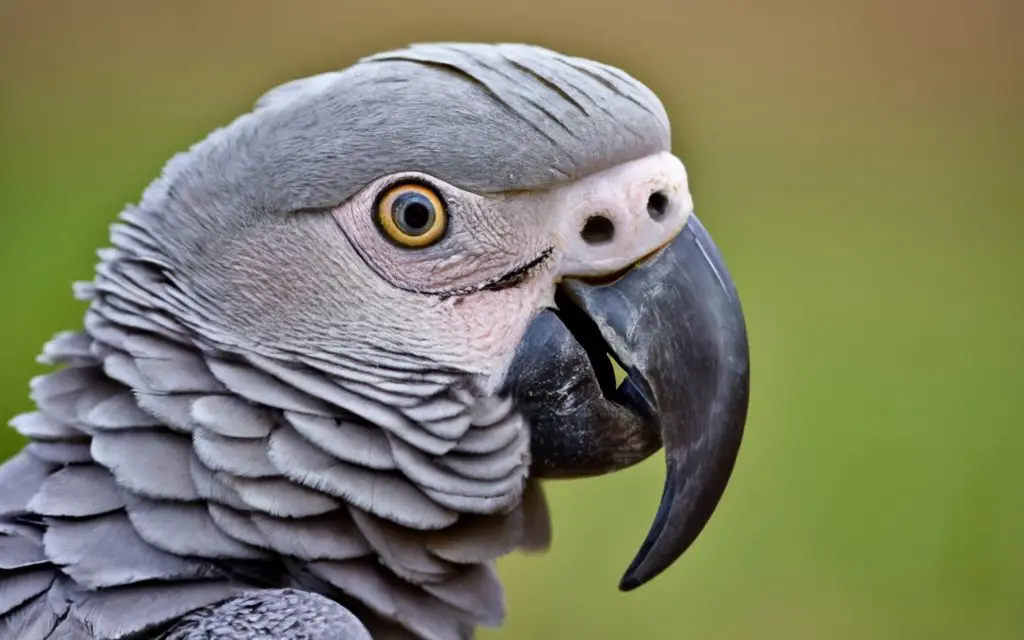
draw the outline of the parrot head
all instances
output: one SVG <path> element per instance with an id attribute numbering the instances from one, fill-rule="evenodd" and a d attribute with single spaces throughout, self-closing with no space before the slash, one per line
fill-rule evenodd
<path id="1" fill-rule="evenodd" d="M 441 499 L 445 508 L 489 511 L 514 504 L 525 477 L 566 478 L 600 474 L 630 466 L 664 447 L 667 472 L 661 503 L 648 538 L 620 584 L 626 589 L 640 585 L 670 565 L 698 535 L 720 499 L 737 455 L 748 403 L 748 349 L 741 305 L 718 250 L 697 219 L 684 165 L 670 150 L 669 118 L 652 91 L 617 69 L 529 46 L 426 45 L 372 56 L 350 69 L 287 84 L 264 97 L 252 119 L 206 141 L 162 188 L 172 211 L 161 212 L 159 236 L 196 317 L 191 328 L 247 352 L 324 361 L 334 368 L 367 371 L 351 393 L 366 392 L 364 417 L 374 423 L 374 411 L 398 411 L 419 435 L 395 433 L 399 446 L 413 448 L 428 439 L 427 455 L 496 456 L 468 445 L 481 425 L 465 419 L 456 427 L 431 427 L 430 399 L 463 391 L 467 397 L 509 394 L 529 443 L 520 465 L 472 495 Z M 627 373 L 617 386 L 612 359 Z"/>
<path id="2" fill-rule="evenodd" d="M 79 395 L 71 416 L 46 383 L 34 390 L 41 412 L 89 435 L 88 457 L 140 501 L 209 506 L 189 512 L 232 542 L 220 542 L 215 553 L 250 558 L 256 549 L 309 559 L 318 575 L 373 606 L 373 596 L 341 570 L 372 551 L 393 574 L 463 611 L 472 607 L 441 592 L 444 577 L 513 549 L 546 546 L 546 506 L 537 506 L 539 481 L 596 476 L 632 466 L 663 449 L 667 476 L 650 532 L 621 581 L 624 591 L 642 585 L 672 565 L 699 535 L 719 502 L 737 457 L 748 407 L 748 347 L 742 308 L 721 255 L 695 214 L 685 164 L 671 151 L 669 117 L 651 89 L 615 67 L 526 45 L 421 44 L 364 58 L 349 68 L 283 84 L 261 98 L 254 109 L 171 160 L 137 205 L 122 211 L 94 280 L 78 289 L 88 304 L 84 338 L 55 340 L 54 355 L 132 391 L 134 431 L 115 428 L 108 397 Z M 330 571 L 318 563 L 326 559 L 273 533 L 342 509 L 362 541 Z M 170 517 L 151 527 L 138 501 L 126 502 L 131 524 L 148 544 L 177 555 L 203 556 L 202 539 L 172 539 Z M 160 451 L 160 464 L 141 465 L 147 451 Z"/>

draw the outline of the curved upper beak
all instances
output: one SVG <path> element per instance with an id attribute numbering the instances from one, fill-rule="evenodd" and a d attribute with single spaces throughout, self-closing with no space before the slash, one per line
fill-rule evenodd
<path id="1" fill-rule="evenodd" d="M 638 587 L 664 571 L 692 544 L 712 515 L 731 475 L 744 430 L 749 396 L 749 358 L 745 322 L 737 293 L 717 248 L 695 215 L 691 215 L 683 231 L 668 245 L 608 284 L 566 279 L 555 299 L 560 309 L 539 314 L 523 338 L 509 376 L 531 428 L 532 474 L 537 477 L 579 477 L 610 472 L 637 463 L 664 446 L 666 458 L 666 476 L 661 502 L 648 536 L 619 584 L 622 591 Z M 617 387 L 609 355 L 621 365 L 628 377 Z"/>

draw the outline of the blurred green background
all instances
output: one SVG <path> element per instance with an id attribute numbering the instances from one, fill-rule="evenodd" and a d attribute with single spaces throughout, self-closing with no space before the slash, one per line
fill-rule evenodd
<path id="1" fill-rule="evenodd" d="M 118 210 L 138 197 L 169 156 L 250 107 L 259 93 L 287 79 L 348 65 L 361 55 L 426 39 L 528 41 L 619 65 L 660 93 L 674 121 L 675 149 L 688 165 L 699 214 L 725 254 L 745 304 L 752 348 L 752 401 L 746 438 L 731 486 L 705 533 L 677 566 L 649 586 L 627 595 L 616 592 L 617 579 L 643 538 L 660 494 L 661 462 L 657 459 L 613 477 L 550 486 L 557 535 L 550 554 L 505 560 L 510 616 L 506 628 L 483 638 L 773 639 L 778 638 L 1024 638 L 1024 443 L 1021 360 L 1024 355 L 1024 4 L 1018 0 L 700 1 L 607 3 L 531 0 L 502 3 L 197 1 L 170 2 L 1 0 L 0 19 L 0 269 L 5 311 L 0 320 L 0 415 L 28 410 L 27 381 L 43 369 L 32 360 L 51 333 L 79 326 L 83 307 L 71 298 L 71 281 L 90 278 L 95 257 Z M 2 431 L 0 455 L 7 456 L 21 444 L 11 432 Z"/>

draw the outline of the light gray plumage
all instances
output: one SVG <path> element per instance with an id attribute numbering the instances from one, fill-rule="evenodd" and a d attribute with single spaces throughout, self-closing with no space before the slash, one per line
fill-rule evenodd
<path id="1" fill-rule="evenodd" d="M 527 212 L 521 219 L 453 218 L 452 241 L 422 253 L 438 267 L 393 262 L 340 217 L 369 184 L 393 173 L 420 172 L 493 204 L 549 190 L 669 149 L 669 121 L 655 94 L 619 69 L 525 45 L 430 44 L 369 56 L 350 68 L 284 84 L 261 97 L 254 109 L 169 161 L 162 174 L 111 228 L 112 247 L 101 251 L 94 281 L 75 285 L 76 296 L 88 303 L 83 330 L 60 334 L 44 347 L 40 361 L 60 368 L 31 382 L 35 410 L 10 422 L 31 443 L 0 470 L 0 638 L 322 639 L 407 638 L 454 640 L 472 637 L 475 626 L 502 624 L 505 598 L 493 562 L 516 549 L 545 549 L 551 524 L 539 481 L 530 477 L 530 428 L 502 382 L 516 340 L 547 292 L 514 299 L 525 317 L 503 334 L 483 331 L 477 342 L 435 318 L 463 317 L 460 300 L 478 291 L 505 291 L 501 273 L 518 274 L 540 245 Z"/>
<path id="2" fill-rule="evenodd" d="M 668 122 L 658 100 L 637 81 L 610 67 L 528 46 L 420 45 L 367 58 L 351 68 L 285 84 L 263 96 L 254 110 L 172 160 L 138 205 L 126 208 L 112 232 L 113 248 L 103 251 L 94 282 L 77 286 L 78 297 L 89 302 L 84 331 L 60 334 L 44 348 L 41 361 L 65 368 L 34 380 L 31 394 L 39 410 L 11 421 L 34 445 L 0 468 L 4 528 L 0 538 L 0 637 L 32 640 L 67 631 L 74 637 L 118 637 L 163 627 L 192 608 L 207 607 L 167 637 L 257 637 L 209 623 L 216 603 L 236 594 L 250 594 L 225 606 L 289 617 L 278 601 L 258 596 L 264 586 L 305 589 L 364 606 L 374 625 L 393 624 L 420 638 L 468 638 L 474 624 L 499 624 L 504 616 L 502 588 L 489 563 L 517 547 L 547 544 L 545 507 L 523 504 L 528 438 L 506 397 L 486 397 L 474 388 L 472 374 L 413 355 L 381 357 L 360 344 L 346 350 L 345 335 L 293 335 L 272 343 L 262 338 L 277 330 L 273 317 L 253 333 L 237 325 L 244 312 L 213 278 L 226 238 L 288 223 L 288 213 L 338 206 L 373 178 L 398 171 L 422 170 L 471 192 L 492 193 L 548 187 L 668 148 Z M 345 612 L 301 591 L 288 596 L 307 611 L 347 620 Z M 264 637 L 288 637 L 287 627 L 267 628 Z"/>

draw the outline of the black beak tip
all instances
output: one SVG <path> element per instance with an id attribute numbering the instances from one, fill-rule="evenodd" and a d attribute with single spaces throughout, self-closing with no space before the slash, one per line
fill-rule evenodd
<path id="1" fill-rule="evenodd" d="M 644 584 L 644 582 L 632 575 L 631 571 L 627 571 L 621 579 L 619 583 L 619 590 L 622 592 L 629 592 Z"/>
<path id="2" fill-rule="evenodd" d="M 667 569 L 687 551 L 700 535 L 713 516 L 726 490 L 738 457 L 747 414 L 749 395 L 749 370 L 745 360 L 743 368 L 732 377 L 732 399 L 721 423 L 725 427 L 714 440 L 717 447 L 684 456 L 682 463 L 671 454 L 666 457 L 666 473 L 665 484 L 658 510 L 649 532 L 640 549 L 619 582 L 620 592 L 631 591 L 651 581 Z"/>

